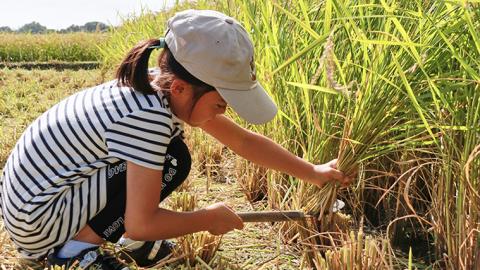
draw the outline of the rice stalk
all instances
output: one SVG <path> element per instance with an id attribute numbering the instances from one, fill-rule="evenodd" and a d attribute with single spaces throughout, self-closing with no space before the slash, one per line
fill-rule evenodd
<path id="1" fill-rule="evenodd" d="M 221 243 L 221 237 L 212 235 L 207 232 L 200 232 L 191 234 L 179 237 L 175 240 L 177 244 L 173 252 L 173 257 L 179 259 L 176 261 L 193 266 L 198 262 L 197 257 L 207 264 L 211 262 L 215 255 Z M 172 210 L 185 212 L 194 210 L 196 206 L 196 196 L 197 195 L 185 192 L 178 193 L 173 193 L 169 201 L 169 205 Z"/>
<path id="2" fill-rule="evenodd" d="M 359 231 L 351 231 L 339 232 L 335 237 L 336 241 L 330 248 L 323 250 L 322 246 L 311 246 L 309 253 L 304 253 L 303 257 L 308 257 L 309 266 L 318 269 L 394 269 L 390 259 L 393 255 L 389 243 L 387 239 L 364 234 L 362 224 Z"/>
<path id="3" fill-rule="evenodd" d="M 267 171 L 265 168 L 257 166 L 244 160 L 238 159 L 236 161 L 235 171 L 237 183 L 241 188 L 247 199 L 250 203 L 254 203 L 266 199 L 268 191 L 267 179 L 266 175 Z"/>
<path id="4" fill-rule="evenodd" d="M 185 128 L 189 135 L 187 139 L 189 149 L 195 149 L 192 153 L 192 166 L 195 170 L 191 177 L 198 177 L 202 176 L 206 178 L 206 190 L 209 191 L 209 188 L 212 181 L 223 181 L 219 178 L 221 175 L 222 165 L 222 161 L 225 160 L 224 155 L 224 151 L 225 147 L 206 134 L 191 128 Z"/>
<path id="5" fill-rule="evenodd" d="M 206 232 L 200 232 L 193 234 L 184 236 L 177 238 L 177 245 L 173 252 L 173 257 L 181 258 L 180 262 L 187 264 L 191 266 L 195 266 L 199 262 L 196 258 L 200 258 L 204 262 L 208 264 L 212 261 L 220 245 L 221 237 L 214 236 Z"/>

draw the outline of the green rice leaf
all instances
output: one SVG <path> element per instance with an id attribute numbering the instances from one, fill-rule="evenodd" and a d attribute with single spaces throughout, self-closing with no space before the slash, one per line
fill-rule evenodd
<path id="1" fill-rule="evenodd" d="M 317 39 L 309 45 L 299 52 L 288 59 L 273 71 L 272 70 L 272 75 L 273 75 L 292 63 L 293 62 L 301 57 L 307 53 L 321 43 L 327 39 L 328 35 L 323 35 Z"/>
<path id="2" fill-rule="evenodd" d="M 305 88 L 311 90 L 317 91 L 330 94 L 333 94 L 337 95 L 341 93 L 342 92 L 337 91 L 337 90 L 320 86 L 303 83 L 289 82 L 286 83 L 289 85 L 291 85 L 296 87 Z"/>
<path id="3" fill-rule="evenodd" d="M 395 64 L 397 68 L 398 74 L 399 74 L 406 89 L 409 97 L 415 109 L 418 113 L 426 128 L 428 132 L 432 137 L 435 142 L 437 140 L 436 139 L 427 120 L 426 119 L 422 109 L 416 98 L 414 93 L 409 83 L 403 70 L 397 60 L 396 57 L 392 57 L 392 59 Z"/>

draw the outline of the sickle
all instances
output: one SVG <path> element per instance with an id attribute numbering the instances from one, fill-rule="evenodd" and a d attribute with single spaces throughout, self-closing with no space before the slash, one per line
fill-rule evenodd
<path id="1" fill-rule="evenodd" d="M 255 211 L 251 212 L 237 212 L 236 214 L 245 222 L 274 222 L 291 221 L 295 221 L 302 220 L 308 218 L 316 217 L 318 215 L 312 214 L 306 214 L 302 211 Z M 334 213 L 342 209 L 346 205 L 342 200 L 337 200 L 333 205 L 330 211 Z"/>

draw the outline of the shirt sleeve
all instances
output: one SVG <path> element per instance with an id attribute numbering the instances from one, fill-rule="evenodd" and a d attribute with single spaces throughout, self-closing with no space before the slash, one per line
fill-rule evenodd
<path id="1" fill-rule="evenodd" d="M 105 137 L 108 151 L 110 156 L 115 157 L 132 162 L 138 165 L 158 170 L 162 170 L 168 145 L 170 143 L 172 132 L 172 117 L 170 112 L 163 108 L 150 108 L 132 112 L 111 125 L 106 131 Z"/>

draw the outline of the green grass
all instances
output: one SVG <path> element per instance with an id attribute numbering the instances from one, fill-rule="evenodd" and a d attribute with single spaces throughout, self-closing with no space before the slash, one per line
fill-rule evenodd
<path id="1" fill-rule="evenodd" d="M 100 61 L 100 55 L 98 45 L 106 40 L 109 34 L 99 33 L 77 33 L 59 34 L 55 33 L 45 34 L 16 34 L 0 33 L 0 62 L 13 62 L 36 61 L 42 62 L 53 61 Z"/>

